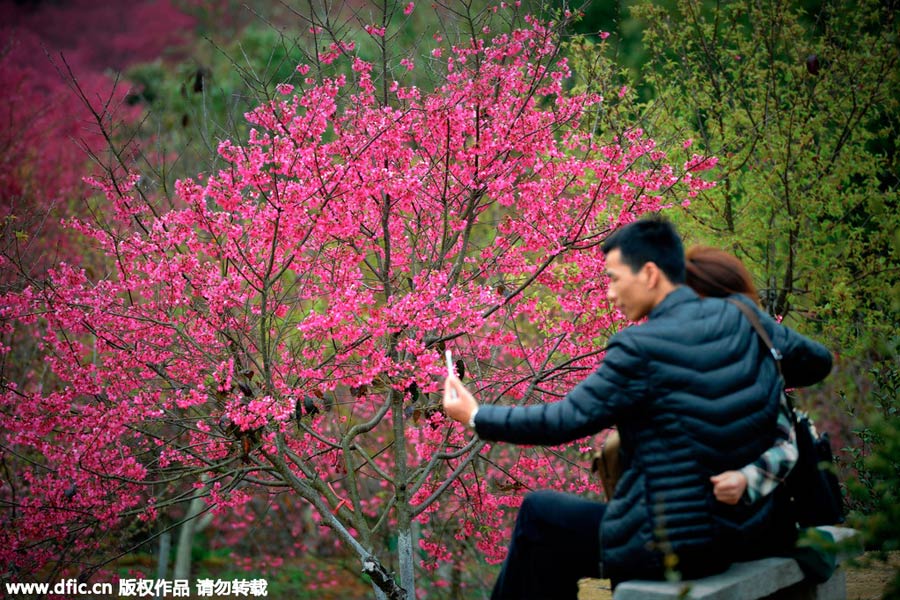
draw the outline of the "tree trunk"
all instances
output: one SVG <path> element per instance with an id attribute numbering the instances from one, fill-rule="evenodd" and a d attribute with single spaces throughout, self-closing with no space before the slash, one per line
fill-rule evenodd
<path id="1" fill-rule="evenodd" d="M 394 393 L 391 399 L 392 404 L 393 426 L 395 441 L 394 445 L 396 465 L 395 475 L 397 483 L 396 495 L 397 499 L 398 555 L 400 586 L 406 593 L 407 600 L 416 600 L 415 571 L 412 526 L 412 517 L 409 504 L 407 483 L 409 475 L 406 460 L 406 441 L 403 418 L 403 395 Z"/>
<path id="2" fill-rule="evenodd" d="M 167 530 L 161 533 L 159 541 L 158 564 L 156 577 L 158 581 L 166 579 L 168 572 L 168 566 L 171 542 L 171 533 Z M 159 594 L 155 598 L 160 599 Z"/>
<path id="3" fill-rule="evenodd" d="M 180 529 L 174 569 L 174 579 L 189 579 L 191 571 L 191 557 L 194 534 L 202 529 L 210 521 L 206 520 L 203 524 L 198 524 L 198 516 L 202 513 L 204 506 L 204 499 L 195 496 L 191 501 L 185 520 L 182 524 Z"/>

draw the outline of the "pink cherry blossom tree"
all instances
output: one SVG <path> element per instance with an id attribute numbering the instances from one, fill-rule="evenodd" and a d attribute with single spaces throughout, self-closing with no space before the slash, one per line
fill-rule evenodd
<path id="1" fill-rule="evenodd" d="M 139 173 L 90 180 L 107 200 L 95 219 L 72 219 L 68 225 L 91 240 L 107 261 L 101 274 L 60 261 L 46 278 L 0 299 L 4 355 L 25 334 L 37 339 L 44 367 L 2 381 L 0 416 L 4 466 L 0 563 L 7 574 L 78 565 L 85 577 L 106 560 L 95 555 L 102 539 L 135 517 L 150 522 L 164 509 L 203 497 L 207 512 L 243 514 L 255 499 L 291 497 L 311 505 L 316 523 L 355 555 L 379 597 L 415 598 L 423 574 L 482 555 L 492 564 L 503 560 L 510 519 L 525 490 L 544 487 L 579 492 L 600 492 L 585 470 L 582 443 L 549 449 L 496 447 L 479 440 L 441 414 L 440 401 L 444 349 L 458 357 L 455 367 L 487 403 L 554 402 L 601 361 L 604 343 L 623 318 L 605 302 L 601 241 L 616 226 L 685 199 L 708 185 L 695 175 L 715 162 L 700 156 L 669 159 L 637 129 L 613 140 L 601 140 L 590 127 L 603 98 L 565 91 L 569 68 L 555 46 L 559 25 L 527 17 L 523 26 L 503 33 L 473 19 L 468 39 L 439 43 L 426 59 L 444 78 L 429 91 L 400 81 L 400 73 L 356 55 L 354 44 L 334 39 L 312 64 L 300 64 L 298 79 L 245 115 L 252 128 L 245 143 L 226 139 L 219 144 L 220 171 L 178 182 L 172 208 L 146 197 Z M 369 25 L 365 32 L 384 50 L 391 23 Z M 348 67 L 343 74 L 313 78 L 314 69 L 330 64 Z M 454 569 L 454 586 L 473 585 Z M 405 57 L 403 75 L 419 68 Z"/>

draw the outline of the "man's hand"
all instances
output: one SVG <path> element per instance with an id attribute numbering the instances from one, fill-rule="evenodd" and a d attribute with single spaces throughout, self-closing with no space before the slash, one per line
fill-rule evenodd
<path id="1" fill-rule="evenodd" d="M 709 478 L 714 486 L 714 494 L 717 500 L 726 504 L 734 505 L 738 503 L 742 497 L 747 486 L 747 480 L 743 473 L 736 471 L 727 471 Z"/>
<path id="2" fill-rule="evenodd" d="M 443 406 L 447 415 L 453 419 L 465 425 L 468 425 L 472 414 L 478 406 L 478 404 L 473 396 L 456 376 L 448 376 L 445 381 L 445 387 L 443 401 Z"/>

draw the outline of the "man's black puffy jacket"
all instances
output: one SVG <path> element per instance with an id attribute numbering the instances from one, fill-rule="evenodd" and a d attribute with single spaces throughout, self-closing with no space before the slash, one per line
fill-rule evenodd
<path id="1" fill-rule="evenodd" d="M 626 328 L 611 339 L 601 365 L 559 402 L 515 408 L 492 405 L 480 406 L 475 425 L 481 439 L 550 446 L 578 439 L 617 424 L 629 463 L 601 524 L 602 556 L 606 574 L 616 580 L 661 577 L 666 564 L 691 577 L 719 571 L 738 558 L 777 549 L 792 532 L 776 531 L 770 503 L 728 505 L 715 501 L 709 477 L 717 473 L 740 468 L 754 461 L 774 443 L 780 391 L 775 363 L 749 322 L 735 306 L 721 299 L 700 299 L 692 289 L 681 285 L 652 310 L 646 323 Z M 806 386 L 822 380 L 831 370 L 832 358 L 827 348 L 777 323 L 761 312 L 760 317 L 774 344 L 783 354 L 782 369 L 787 387 Z"/>

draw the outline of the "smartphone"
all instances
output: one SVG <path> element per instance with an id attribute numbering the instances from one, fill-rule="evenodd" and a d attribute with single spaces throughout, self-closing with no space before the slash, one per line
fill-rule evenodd
<path id="1" fill-rule="evenodd" d="M 448 376 L 451 377 L 455 375 L 452 358 L 452 352 L 449 348 L 445 352 L 445 358 L 447 369 Z M 456 400 L 457 396 L 455 388 L 450 388 L 450 397 Z"/>
<path id="2" fill-rule="evenodd" d="M 454 376 L 455 374 L 453 366 L 452 357 L 452 352 L 449 348 L 445 352 L 445 359 L 447 368 L 448 376 Z"/>

